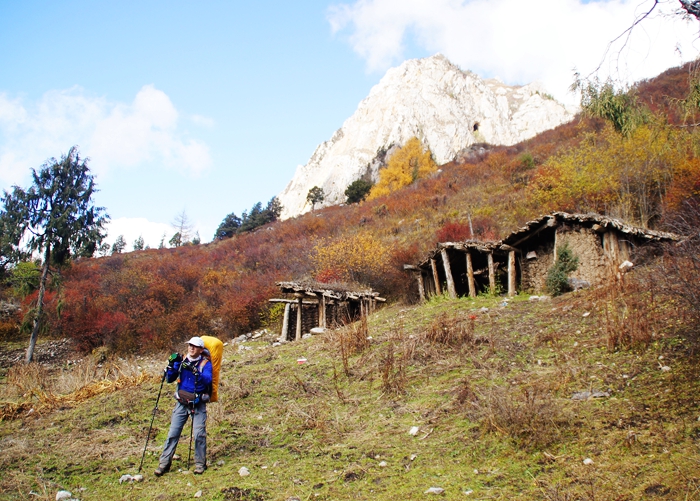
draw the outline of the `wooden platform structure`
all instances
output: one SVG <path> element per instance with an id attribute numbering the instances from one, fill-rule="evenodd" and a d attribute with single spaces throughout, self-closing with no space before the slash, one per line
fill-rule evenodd
<path id="1" fill-rule="evenodd" d="M 511 297 L 518 289 L 533 292 L 544 292 L 547 270 L 557 261 L 556 249 L 567 243 L 579 260 L 579 267 L 571 277 L 591 286 L 600 285 L 613 276 L 620 264 L 630 258 L 630 253 L 634 247 L 650 243 L 680 240 L 677 235 L 635 227 L 618 220 L 597 214 L 573 214 L 562 212 L 555 212 L 529 222 L 500 241 L 487 241 L 469 240 L 462 242 L 440 242 L 425 260 L 416 265 L 405 265 L 404 269 L 415 273 L 420 299 L 424 300 L 428 295 L 441 294 L 446 291 L 450 297 L 467 296 L 474 297 L 481 292 L 497 293 L 500 286 Z"/>
<path id="2" fill-rule="evenodd" d="M 279 282 L 275 284 L 280 288 L 282 293 L 292 296 L 292 298 L 280 298 L 270 299 L 270 302 L 280 302 L 285 304 L 285 308 L 280 339 L 287 340 L 296 340 L 301 339 L 303 333 L 309 332 L 313 327 L 333 327 L 352 322 L 376 310 L 377 303 L 386 301 L 378 293 L 369 289 L 353 289 L 337 285 L 331 286 L 324 284 L 312 282 Z"/>

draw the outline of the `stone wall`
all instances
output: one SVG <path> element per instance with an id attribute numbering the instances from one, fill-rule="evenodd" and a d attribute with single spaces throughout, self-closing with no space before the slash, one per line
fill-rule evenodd
<path id="1" fill-rule="evenodd" d="M 569 276 L 587 282 L 592 286 L 602 285 L 610 276 L 610 262 L 606 257 L 603 247 L 602 237 L 590 228 L 566 226 L 557 229 L 555 238 L 557 247 L 568 244 L 574 256 L 578 257 L 579 261 L 578 269 Z M 554 241 L 549 238 L 541 238 L 540 245 L 527 249 L 521 258 L 521 290 L 533 293 L 546 293 L 546 279 L 549 268 L 554 264 Z M 536 258 L 527 259 L 527 252 L 535 251 Z"/>
<path id="2" fill-rule="evenodd" d="M 610 270 L 609 263 L 604 254 L 601 236 L 591 229 L 587 228 L 577 228 L 567 232 L 557 233 L 557 246 L 568 244 L 574 256 L 578 257 L 579 262 L 577 270 L 571 273 L 570 277 L 586 281 L 592 286 L 597 286 L 601 285 L 610 278 Z"/>
<path id="3" fill-rule="evenodd" d="M 542 245 L 529 250 L 528 252 L 534 252 L 536 257 L 527 259 L 526 254 L 521 257 L 521 290 L 533 293 L 541 293 L 545 292 L 545 284 L 547 273 L 554 261 L 553 256 L 553 249 L 554 245 L 552 241 L 544 241 Z"/>

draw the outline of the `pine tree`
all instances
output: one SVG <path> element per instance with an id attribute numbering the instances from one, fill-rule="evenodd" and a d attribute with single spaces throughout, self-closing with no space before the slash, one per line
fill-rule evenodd
<path id="1" fill-rule="evenodd" d="M 62 266 L 73 256 L 88 257 L 93 255 L 104 237 L 103 228 L 108 218 L 102 207 L 96 207 L 92 201 L 92 196 L 96 191 L 94 178 L 90 173 L 86 159 L 81 159 L 75 145 L 59 161 L 52 157 L 37 171 L 32 169 L 33 184 L 26 190 L 14 185 L 12 193 L 5 192 L 2 200 L 3 210 L 0 216 L 2 227 L 8 231 L 7 241 L 17 253 L 22 246 L 29 252 L 43 252 L 43 261 L 34 321 L 26 358 L 27 363 L 31 362 L 42 319 L 43 303 L 50 265 Z"/>

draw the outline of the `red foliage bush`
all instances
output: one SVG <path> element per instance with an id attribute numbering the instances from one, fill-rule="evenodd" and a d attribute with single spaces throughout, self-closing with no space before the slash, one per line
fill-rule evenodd
<path id="1" fill-rule="evenodd" d="M 457 242 L 467 240 L 472 237 L 470 228 L 468 223 L 464 223 L 456 221 L 448 221 L 436 232 L 436 238 L 438 242 Z"/>

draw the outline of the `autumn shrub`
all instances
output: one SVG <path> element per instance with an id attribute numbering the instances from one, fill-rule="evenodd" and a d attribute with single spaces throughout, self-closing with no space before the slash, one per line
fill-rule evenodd
<path id="1" fill-rule="evenodd" d="M 9 318 L 0 318 L 0 340 L 5 341 L 13 340 L 17 338 L 19 334 L 19 323 L 15 319 Z"/>
<path id="2" fill-rule="evenodd" d="M 401 348 L 401 343 L 394 339 L 390 339 L 382 346 L 379 361 L 379 367 L 381 378 L 381 385 L 382 391 L 386 394 L 401 395 L 406 392 L 407 380 L 407 375 L 406 371 L 407 361 L 404 351 Z"/>
<path id="3" fill-rule="evenodd" d="M 474 393 L 476 399 L 470 403 L 468 413 L 471 418 L 479 422 L 484 432 L 501 434 L 511 438 L 520 446 L 530 450 L 542 448 L 554 443 L 568 423 L 568 417 L 548 388 L 535 382 L 531 384 L 518 387 L 504 386 L 493 386 Z"/>
<path id="4" fill-rule="evenodd" d="M 321 274 L 326 270 L 333 270 L 340 275 L 343 280 L 360 284 L 371 285 L 375 277 L 379 276 L 385 271 L 390 254 L 389 249 L 385 244 L 368 233 L 357 233 L 336 239 L 320 239 L 313 248 L 312 261 L 317 274 Z"/>
<path id="5" fill-rule="evenodd" d="M 604 318 L 603 325 L 606 333 L 608 349 L 613 350 L 623 348 L 644 347 L 649 345 L 655 338 L 661 324 L 659 316 L 659 309 L 654 292 L 656 286 L 647 280 L 641 281 L 639 276 L 621 276 L 617 279 L 614 279 L 598 293 L 602 296 Z"/>
<path id="6" fill-rule="evenodd" d="M 335 338 L 337 345 L 337 351 L 341 358 L 345 374 L 349 377 L 351 374 L 349 358 L 352 356 L 359 354 L 368 349 L 370 345 L 368 325 L 366 316 L 363 315 L 358 321 L 346 325 L 336 331 Z"/>
<path id="7" fill-rule="evenodd" d="M 465 319 L 448 313 L 442 313 L 436 316 L 423 333 L 422 337 L 429 343 L 442 344 L 457 347 L 473 343 L 474 339 L 474 318 L 469 318 Z"/>
<path id="8" fill-rule="evenodd" d="M 684 238 L 679 242 L 672 242 L 663 246 L 664 256 L 652 269 L 652 280 L 658 292 L 674 299 L 679 307 L 679 313 L 687 320 L 684 328 L 689 336 L 695 341 L 700 341 L 699 329 L 700 323 L 700 196 L 694 196 L 681 203 L 678 212 L 666 220 L 666 227 Z"/>
<path id="9" fill-rule="evenodd" d="M 687 158 L 682 146 L 688 139 L 686 134 L 661 125 L 638 126 L 626 136 L 622 136 L 609 126 L 600 133 L 588 132 L 579 145 L 548 159 L 538 170 L 529 186 L 529 195 L 545 210 L 567 210 L 575 212 L 596 212 L 613 216 L 643 227 L 654 225 L 662 217 L 665 200 L 675 178 L 681 175 Z M 675 183 L 678 188 L 683 183 Z"/>
<path id="10" fill-rule="evenodd" d="M 438 242 L 458 242 L 466 240 L 472 237 L 470 226 L 466 223 L 455 221 L 447 221 L 436 233 L 436 238 Z"/>

